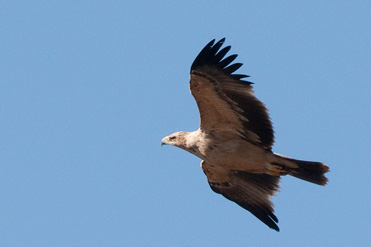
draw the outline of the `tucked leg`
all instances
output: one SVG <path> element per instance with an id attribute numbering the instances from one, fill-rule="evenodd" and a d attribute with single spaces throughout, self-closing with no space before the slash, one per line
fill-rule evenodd
<path id="1" fill-rule="evenodd" d="M 272 164 L 269 165 L 267 174 L 274 176 L 283 176 L 288 174 L 289 173 L 288 168 L 285 167 L 281 165 L 272 163 Z"/>

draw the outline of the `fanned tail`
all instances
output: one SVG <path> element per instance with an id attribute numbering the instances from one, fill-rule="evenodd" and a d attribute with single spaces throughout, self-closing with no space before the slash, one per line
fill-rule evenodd
<path id="1" fill-rule="evenodd" d="M 307 161 L 299 160 L 294 159 L 277 154 L 274 155 L 278 156 L 281 160 L 282 159 L 286 162 L 282 162 L 289 174 L 293 176 L 307 181 L 313 183 L 320 185 L 325 185 L 328 181 L 324 174 L 328 172 L 330 168 L 326 165 L 320 162 Z M 287 162 L 293 163 L 298 167 L 296 168 L 292 168 L 292 165 L 288 166 L 284 164 Z"/>

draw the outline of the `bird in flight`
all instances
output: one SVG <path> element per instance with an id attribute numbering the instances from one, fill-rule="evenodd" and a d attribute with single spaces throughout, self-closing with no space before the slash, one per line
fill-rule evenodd
<path id="1" fill-rule="evenodd" d="M 297 160 L 272 152 L 272 148 L 274 141 L 274 132 L 266 106 L 254 96 L 251 82 L 244 80 L 248 76 L 233 73 L 241 67 L 242 63 L 232 63 L 238 55 L 232 55 L 225 57 L 231 47 L 227 46 L 221 49 L 225 39 L 218 41 L 212 40 L 203 48 L 192 64 L 190 74 L 190 90 L 198 105 L 200 116 L 200 126 L 198 130 L 191 132 L 180 131 L 172 134 L 162 139 L 161 145 L 172 145 L 188 151 L 201 159 L 201 167 L 206 176 L 211 189 L 215 192 L 220 194 L 249 211 L 269 227 L 279 232 L 278 219 L 275 215 L 271 198 L 278 191 L 280 176 L 289 175 L 320 185 L 325 185 L 328 179 L 323 175 L 330 169 L 325 164 L 317 162 Z"/>

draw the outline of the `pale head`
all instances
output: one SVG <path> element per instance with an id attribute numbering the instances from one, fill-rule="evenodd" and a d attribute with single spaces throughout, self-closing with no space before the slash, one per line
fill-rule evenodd
<path id="1" fill-rule="evenodd" d="M 162 145 L 172 145 L 178 147 L 187 151 L 203 159 L 204 159 L 199 149 L 200 140 L 202 137 L 202 132 L 199 130 L 191 132 L 186 132 L 182 131 L 174 133 L 162 139 L 161 144 Z"/>
<path id="2" fill-rule="evenodd" d="M 186 141 L 185 137 L 188 133 L 189 132 L 179 131 L 181 132 L 176 132 L 168 136 L 164 137 L 161 141 L 161 145 L 172 145 L 180 148 L 184 148 L 186 143 Z"/>

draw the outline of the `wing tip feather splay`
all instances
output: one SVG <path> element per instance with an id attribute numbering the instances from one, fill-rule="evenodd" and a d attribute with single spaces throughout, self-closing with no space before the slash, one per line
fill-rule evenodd
<path id="1" fill-rule="evenodd" d="M 249 77 L 248 75 L 236 74 L 232 74 L 242 66 L 242 63 L 237 63 L 231 64 L 235 59 L 239 55 L 235 54 L 225 57 L 225 56 L 231 48 L 231 46 L 227 46 L 222 49 L 220 49 L 225 42 L 225 38 L 222 39 L 215 43 L 215 39 L 211 40 L 201 51 L 197 56 L 193 63 L 191 67 L 191 71 L 201 67 L 206 66 L 204 65 L 214 66 L 221 70 L 226 74 L 231 76 L 235 79 L 241 82 L 249 84 L 254 84 L 251 82 L 240 79 L 244 78 Z"/>

